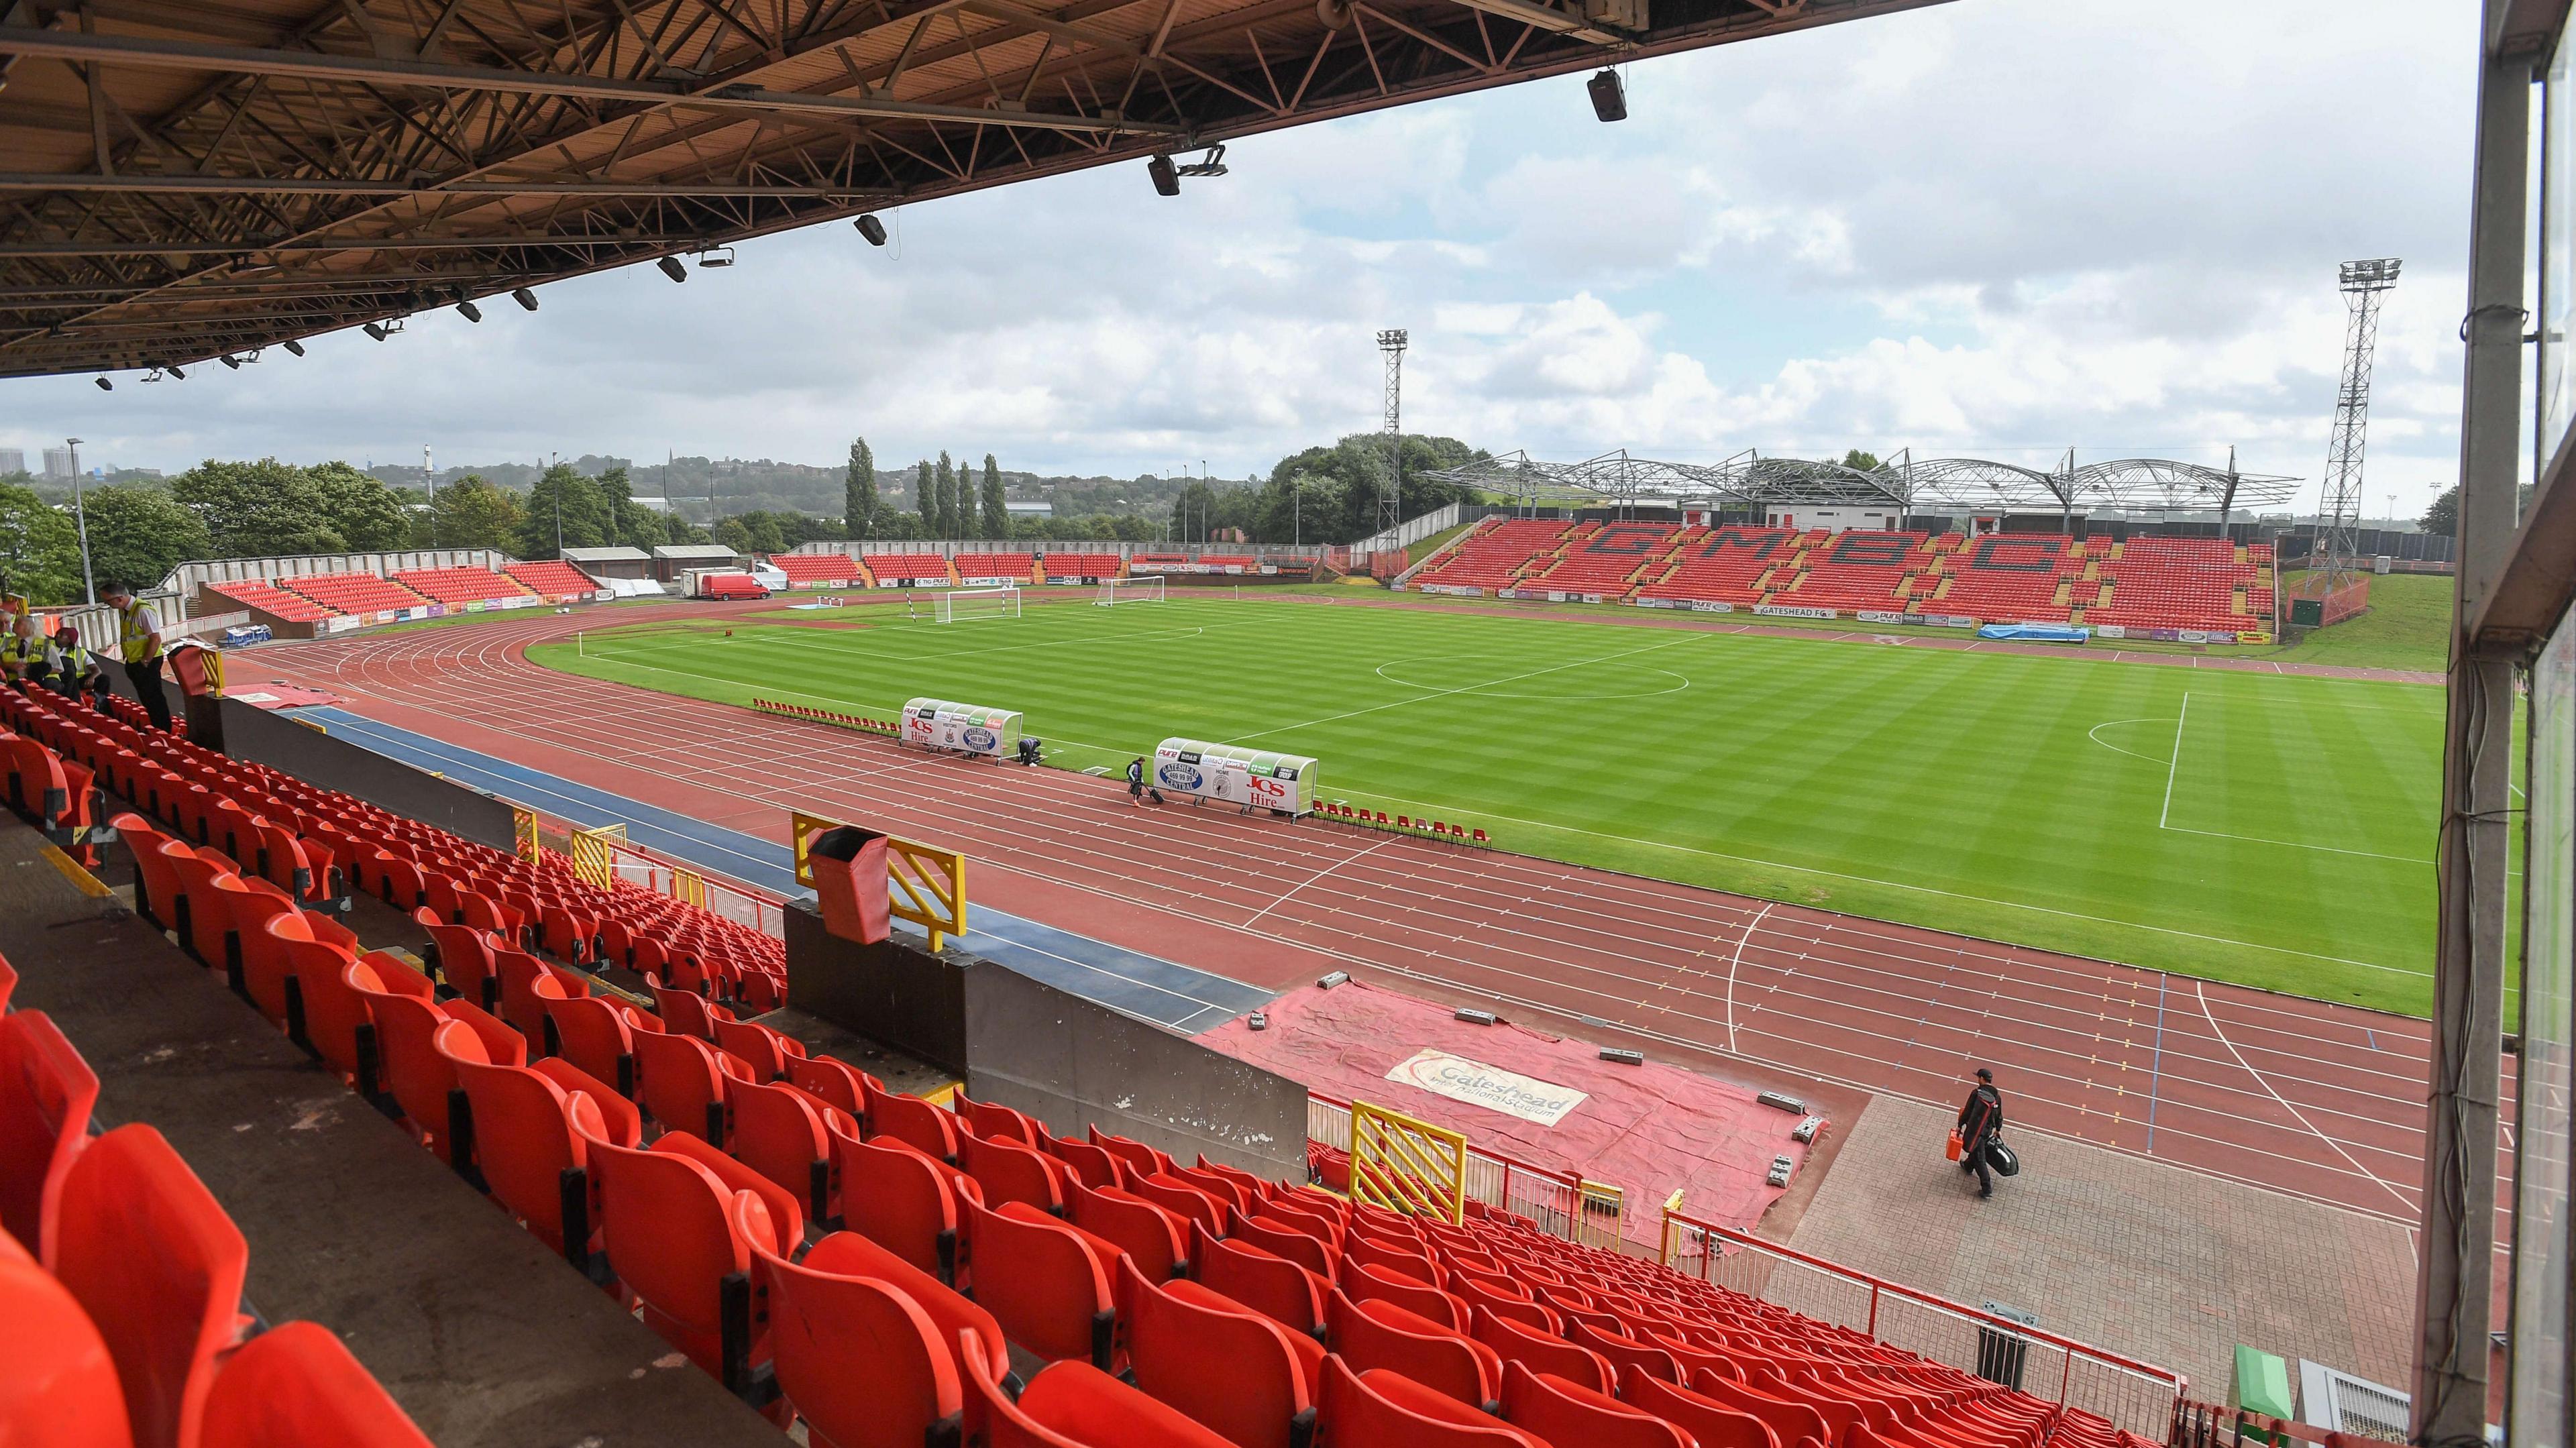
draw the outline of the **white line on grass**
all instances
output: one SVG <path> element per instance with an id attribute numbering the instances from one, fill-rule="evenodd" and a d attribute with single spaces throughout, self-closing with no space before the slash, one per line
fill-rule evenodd
<path id="1" fill-rule="evenodd" d="M 2088 730 L 2088 738 L 2102 747 L 2147 762 L 2171 762 L 2153 760 L 2151 756 L 2146 756 L 2099 739 L 2098 729 L 2139 722 L 2161 722 L 2159 717 L 2150 716 L 2145 717 L 2102 722 Z"/>
<path id="2" fill-rule="evenodd" d="M 1299 723 L 1262 730 L 1219 742 L 1230 744 L 1284 732 L 1291 732 L 1395 708 L 1460 694 L 1474 692 L 1570 669 L 1608 662 L 1671 646 L 1685 640 L 1678 638 L 1591 659 L 1578 660 L 1467 686 L 1437 691 Z"/>
<path id="3" fill-rule="evenodd" d="M 2168 763 L 2168 775 L 2159 822 L 2160 829 L 2164 827 L 2170 813 L 2170 804 L 2176 778 L 2185 722 L 2187 718 L 2190 693 L 2186 690 L 2182 697 L 2181 709 L 2178 715 L 2173 748 Z"/>

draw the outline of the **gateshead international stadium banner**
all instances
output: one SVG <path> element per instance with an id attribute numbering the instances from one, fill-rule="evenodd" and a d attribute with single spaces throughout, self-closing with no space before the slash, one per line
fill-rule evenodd
<path id="1" fill-rule="evenodd" d="M 1436 1049 L 1425 1048 L 1385 1073 L 1387 1079 L 1552 1128 L 1588 1098 L 1588 1093 L 1489 1066 Z"/>

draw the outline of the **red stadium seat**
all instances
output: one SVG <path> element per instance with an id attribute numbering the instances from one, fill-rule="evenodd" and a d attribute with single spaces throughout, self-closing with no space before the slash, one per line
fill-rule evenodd
<path id="1" fill-rule="evenodd" d="M 133 1441 L 115 1362 L 96 1325 L 69 1292 L 5 1236 L 0 1236 L 0 1365 L 0 1440 L 18 1448 L 124 1448 Z"/>
<path id="2" fill-rule="evenodd" d="M 1070 1169 L 1011 1139 L 988 1139 L 970 1134 L 959 1141 L 958 1165 L 979 1183 L 985 1203 L 996 1208 L 1008 1202 L 1022 1202 L 1041 1211 L 1060 1214 L 1064 1204 L 1062 1181 L 1071 1175 Z"/>
<path id="3" fill-rule="evenodd" d="M 1801 1400 L 1777 1396 L 1738 1382 L 1707 1368 L 1692 1373 L 1690 1390 L 1712 1402 L 1759 1419 L 1782 1444 L 1794 1445 L 1803 1439 L 1812 1439 L 1820 1444 L 1831 1445 L 1841 1443 L 1844 1430 L 1857 1415 L 1846 1405 L 1830 1405 L 1819 1399 Z"/>
<path id="4" fill-rule="evenodd" d="M 728 1141 L 727 1081 L 714 1048 L 699 1037 L 666 1032 L 640 1032 L 633 1037 L 640 1101 L 646 1112 L 670 1131 L 686 1132 L 720 1147 Z"/>
<path id="5" fill-rule="evenodd" d="M 1617 1380 L 1608 1363 L 1598 1354 L 1562 1338 L 1546 1334 L 1480 1308 L 1473 1312 L 1472 1337 L 1492 1348 L 1506 1363 L 1519 1361 L 1540 1372 L 1550 1372 L 1595 1391 L 1607 1392 Z"/>
<path id="6" fill-rule="evenodd" d="M 817 1271 L 880 1280 L 903 1292 L 919 1306 L 939 1331 L 943 1352 L 955 1355 L 960 1333 L 975 1337 L 995 1360 L 1007 1360 L 1007 1338 L 996 1319 L 985 1309 L 930 1274 L 921 1271 L 859 1233 L 834 1232 L 815 1245 L 802 1260 L 804 1265 Z"/>
<path id="7" fill-rule="evenodd" d="M 841 1177 L 841 1215 L 846 1224 L 918 1269 L 951 1284 L 956 1281 L 961 1209 L 947 1167 L 898 1139 L 889 1137 L 864 1142 L 842 1138 L 834 1141 Z"/>
<path id="8" fill-rule="evenodd" d="M 866 1120 L 870 1135 L 889 1135 L 931 1156 L 953 1164 L 958 1160 L 959 1121 L 953 1114 L 918 1097 L 872 1089 L 868 1092 Z"/>
<path id="9" fill-rule="evenodd" d="M 1563 1332 L 1565 1338 L 1598 1354 L 1612 1366 L 1614 1377 L 1634 1365 L 1662 1381 L 1679 1384 L 1685 1376 L 1678 1360 L 1673 1353 L 1632 1335 L 1610 1332 L 1581 1321 L 1569 1322 Z"/>
<path id="10" fill-rule="evenodd" d="M 585 1132 L 584 1148 L 591 1168 L 598 1176 L 609 1268 L 642 1305 L 644 1322 L 732 1392 L 745 1393 L 766 1345 L 756 1341 L 751 1316 L 751 1232 L 760 1232 L 773 1250 L 792 1246 L 758 1199 L 737 1208 L 737 1193 L 707 1162 L 685 1150 L 696 1138 L 673 1134 L 651 1151 L 623 1148 Z"/>
<path id="11" fill-rule="evenodd" d="M 1547 1443 L 1383 1368 L 1360 1375 L 1337 1357 L 1329 1357 L 1324 1364 L 1317 1448 L 1533 1448 L 1551 1448 Z"/>
<path id="12" fill-rule="evenodd" d="M 1201 1223 L 1192 1223 L 1191 1258 L 1197 1281 L 1295 1331 L 1313 1335 L 1324 1325 L 1323 1303 L 1326 1287 L 1308 1269 L 1260 1249 L 1216 1237 Z"/>
<path id="13" fill-rule="evenodd" d="M 630 1008 L 598 996 L 544 1000 L 551 1051 L 609 1085 L 620 1095 L 632 1100 L 637 1092 L 633 1034 L 630 1024 Z"/>
<path id="14" fill-rule="evenodd" d="M 1795 1448 L 1800 1439 L 1779 1437 L 1762 1420 L 1731 1407 L 1717 1397 L 1664 1382 L 1633 1366 L 1623 1369 L 1621 1398 L 1627 1404 L 1685 1429 L 1705 1448 Z M 1818 1417 L 1815 1427 L 1821 1432 L 1823 1422 Z"/>
<path id="15" fill-rule="evenodd" d="M 1450 1331 L 1464 1333 L 1471 1327 L 1468 1304 L 1456 1295 L 1387 1268 L 1364 1264 L 1347 1264 L 1339 1279 L 1342 1288 L 1358 1302 L 1383 1301 L 1395 1304 Z"/>
<path id="16" fill-rule="evenodd" d="M 1036 1374 L 1016 1402 L 1003 1391 L 999 1378 L 1007 1363 L 995 1363 L 971 1337 L 962 1342 L 960 1356 L 965 1366 L 964 1438 L 968 1448 L 1094 1448 L 1097 1444 L 1122 1448 L 1230 1448 L 1226 1439 L 1098 1369 L 1080 1362 L 1057 1362 Z"/>
<path id="17" fill-rule="evenodd" d="M 754 1067 L 756 1081 L 766 1082 L 786 1078 L 791 1061 L 804 1059 L 803 1045 L 768 1027 L 751 1022 L 718 1019 L 713 1022 L 714 1044 Z"/>
<path id="18" fill-rule="evenodd" d="M 1277 1224 L 1280 1219 L 1249 1217 L 1238 1210 L 1229 1213 L 1227 1236 L 1229 1240 L 1261 1249 L 1296 1263 L 1328 1281 L 1337 1275 L 1338 1254 L 1329 1244 L 1302 1230 Z"/>
<path id="19" fill-rule="evenodd" d="M 788 1260 L 768 1239 L 766 1216 L 747 1194 L 736 1199 L 736 1236 L 750 1245 L 766 1301 L 755 1299 L 754 1331 L 766 1330 L 778 1387 L 797 1415 L 806 1419 L 808 1442 L 819 1448 L 903 1448 L 939 1442 L 937 1430 L 961 1420 L 964 1405 L 952 1348 L 943 1343 L 939 1328 L 912 1298 L 881 1279 L 845 1274 Z"/>
<path id="20" fill-rule="evenodd" d="M 765 1178 L 799 1197 L 810 1220 L 829 1218 L 839 1190 L 836 1167 L 835 1137 L 857 1139 L 856 1121 L 790 1084 L 735 1081 L 730 1086 L 733 1120 L 732 1154 Z"/>
<path id="21" fill-rule="evenodd" d="M 1125 1182 L 1126 1189 L 1182 1219 L 1196 1224 L 1214 1235 L 1221 1234 L 1225 1224 L 1226 1204 L 1201 1189 L 1167 1173 L 1157 1173 L 1150 1175 L 1130 1175 Z"/>
<path id="22" fill-rule="evenodd" d="M 793 1084 L 863 1122 L 867 1108 L 866 1092 L 869 1085 L 883 1086 L 866 1073 L 842 1061 L 826 1056 L 790 1055 L 786 1061 L 787 1078 Z"/>
<path id="23" fill-rule="evenodd" d="M 995 1212 L 971 1201 L 963 1205 L 976 1299 L 1000 1322 L 1011 1342 L 1042 1359 L 1082 1359 L 1103 1370 L 1114 1368 L 1116 1310 L 1108 1268 L 1079 1231 L 1022 1204 L 1012 1203 Z"/>
<path id="24" fill-rule="evenodd" d="M 114 1358 L 137 1448 L 165 1448 L 194 1443 L 218 1357 L 238 1340 L 242 1324 L 239 1311 L 248 1247 L 234 1223 L 156 1129 L 137 1122 L 99 1137 L 78 1155 L 63 1184 L 54 1274 L 86 1310 Z"/>
<path id="25" fill-rule="evenodd" d="M 1117 1158 L 1134 1172 L 1147 1175 L 1170 1170 L 1174 1163 L 1168 1155 L 1143 1143 L 1110 1133 L 1105 1133 L 1093 1126 L 1087 1129 L 1087 1139 Z"/>
<path id="26" fill-rule="evenodd" d="M 452 1022 L 439 1031 L 436 1042 L 449 1053 L 471 1107 L 475 1160 L 493 1197 L 549 1247 L 586 1270 L 600 1212 L 596 1184 L 588 1170 L 585 1138 L 613 1139 L 591 1096 L 569 1094 L 538 1071 L 472 1060 L 481 1048 L 462 1024 Z"/>
<path id="27" fill-rule="evenodd" d="M 1360 1373 L 1384 1367 L 1473 1408 L 1487 1408 L 1499 1398 L 1502 1363 L 1492 1349 L 1386 1300 L 1358 1303 L 1337 1289 L 1328 1308 L 1327 1345 Z"/>
<path id="28" fill-rule="evenodd" d="M 1580 1444 L 1587 1448 L 1697 1448 L 1692 1435 L 1655 1416 L 1626 1406 L 1609 1394 L 1589 1389 L 1552 1374 L 1534 1373 L 1521 1361 L 1504 1365 L 1503 1417 L 1514 1426 L 1555 1443 Z"/>
<path id="29" fill-rule="evenodd" d="M 1120 1181 L 1118 1159 L 1105 1149 L 1088 1141 L 1065 1138 L 1050 1138 L 1045 1147 L 1048 1153 L 1071 1168 L 1080 1182 L 1095 1189 L 1117 1187 Z"/>
<path id="30" fill-rule="evenodd" d="M 1082 1230 L 1118 1244 L 1149 1280 L 1162 1281 L 1181 1274 L 1186 1267 L 1186 1224 L 1158 1206 L 1115 1186 L 1096 1189 L 1077 1182 L 1068 1190 L 1069 1219 Z"/>
<path id="31" fill-rule="evenodd" d="M 101 1086 L 95 1074 L 44 1012 L 20 1011 L 0 1017 L 0 1226 L 40 1262 L 53 1262 L 59 1225 L 59 1202 L 66 1177 L 86 1141 L 90 1117 Z"/>
<path id="32" fill-rule="evenodd" d="M 226 1361 L 207 1398 L 200 1448 L 430 1448 L 432 1444 L 333 1332 L 313 1322 L 288 1322 L 253 1339 Z"/>
<path id="33" fill-rule="evenodd" d="M 1286 1330 L 1186 1281 L 1165 1286 L 1146 1279 L 1131 1259 L 1122 1261 L 1120 1291 L 1125 1307 L 1127 1346 L 1133 1380 L 1139 1389 L 1216 1431 L 1239 1448 L 1302 1448 L 1315 1420 L 1309 1372 Z M 1319 1366 L 1322 1349 L 1309 1338 L 1299 1338 Z"/>
<path id="34" fill-rule="evenodd" d="M 4 956 L 0 956 L 0 1011 L 5 1011 L 19 978 L 16 972 Z"/>

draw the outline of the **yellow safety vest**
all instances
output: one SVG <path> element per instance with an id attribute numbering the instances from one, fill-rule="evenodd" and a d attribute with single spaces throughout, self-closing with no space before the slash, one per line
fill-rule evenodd
<path id="1" fill-rule="evenodd" d="M 33 662 L 41 662 L 45 657 L 46 643 L 45 639 L 23 637 L 12 634 L 0 642 L 0 660 L 12 666 L 22 668 Z"/>
<path id="2" fill-rule="evenodd" d="M 151 632 L 140 627 L 140 613 L 144 606 L 140 599 L 120 609 L 119 653 L 123 661 L 129 664 L 138 664 L 150 660 L 160 652 Z"/>

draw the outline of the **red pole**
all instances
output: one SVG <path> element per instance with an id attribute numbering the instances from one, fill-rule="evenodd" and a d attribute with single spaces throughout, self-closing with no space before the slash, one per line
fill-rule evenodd
<path id="1" fill-rule="evenodd" d="M 1880 1294 L 1878 1285 L 1874 1282 L 1871 1284 L 1867 1333 L 1873 1340 L 1877 1340 L 1876 1326 Z"/>
<path id="2" fill-rule="evenodd" d="M 2071 1369 L 2074 1358 L 2074 1352 L 2062 1350 L 2063 1366 L 2059 1404 L 2061 1408 L 2065 1407 L 2071 1388 Z"/>

